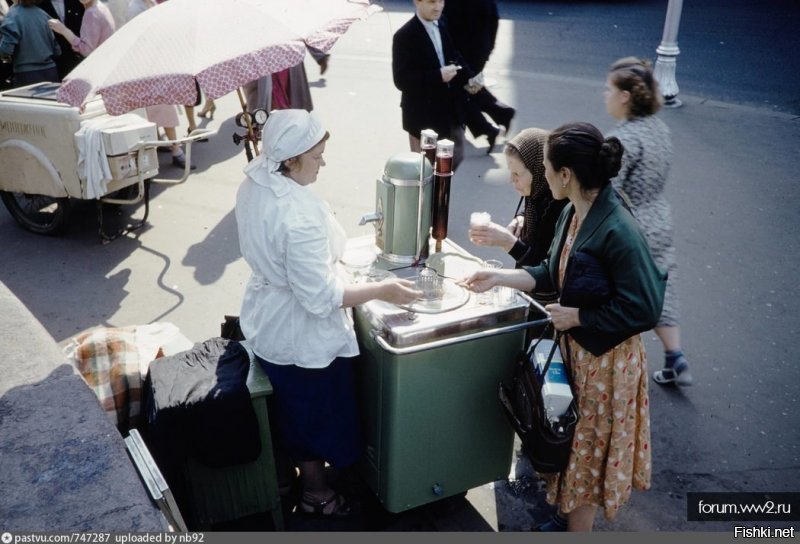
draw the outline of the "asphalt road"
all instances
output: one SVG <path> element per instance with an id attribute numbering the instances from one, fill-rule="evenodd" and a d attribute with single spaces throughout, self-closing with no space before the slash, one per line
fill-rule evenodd
<path id="1" fill-rule="evenodd" d="M 800 187 L 797 182 L 800 129 L 798 125 L 797 42 L 797 9 L 791 2 L 695 1 L 685 2 L 678 76 L 685 107 L 660 113 L 673 132 L 675 155 L 668 193 L 674 211 L 685 350 L 692 363 L 696 386 L 679 391 L 652 386 L 653 489 L 637 494 L 611 526 L 600 519 L 598 527 L 622 530 L 731 530 L 733 523 L 687 523 L 685 496 L 687 491 L 800 491 L 800 389 L 798 293 L 795 271 L 800 269 L 798 238 Z M 195 148 L 198 169 L 184 185 L 155 188 L 148 227 L 105 246 L 98 243 L 93 202 L 78 202 L 70 231 L 60 238 L 39 237 L 20 230 L 4 209 L 0 209 L 0 277 L 58 341 L 93 325 L 116 326 L 170 320 L 195 342 L 217 334 L 223 314 L 237 314 L 248 269 L 240 258 L 232 209 L 245 158 L 231 140 L 236 101 L 229 95 L 220 100 L 216 118 L 208 124 L 220 134 Z M 612 2 L 501 2 L 501 32 L 486 74 L 496 81 L 492 91 L 519 109 L 512 132 L 528 126 L 552 128 L 568 120 L 585 119 L 608 131 L 614 124 L 604 112 L 601 95 L 607 64 L 627 54 L 652 55 L 659 41 L 666 2 L 633 0 Z M 358 217 L 374 209 L 374 182 L 388 156 L 406 149 L 407 138 L 400 128 L 399 94 L 390 83 L 390 35 L 409 17 L 411 1 L 382 2 L 386 10 L 355 26 L 335 46 L 329 72 L 321 79 L 313 62 L 307 64 L 315 105 L 331 131 L 325 168 L 314 188 L 327 199 L 350 236 L 371 235 L 371 227 L 357 227 Z M 498 220 L 512 213 L 517 200 L 507 181 L 502 154 L 485 155 L 485 141 L 469 141 L 465 163 L 454 178 L 449 230 L 451 239 L 482 258 L 508 258 L 468 243 L 466 229 L 469 211 L 487 210 Z M 475 507 L 496 529 L 518 530 L 530 525 L 530 513 L 497 491 L 489 514 Z M 650 333 L 647 340 L 652 369 L 660 365 L 659 347 Z M 120 220 L 141 216 L 142 209 L 121 208 Z M 176 175 L 162 154 L 162 175 Z"/>
<path id="2" fill-rule="evenodd" d="M 678 39 L 680 51 L 676 76 L 681 92 L 710 99 L 758 106 L 800 115 L 800 40 L 800 6 L 794 0 L 684 0 Z M 661 39 L 665 21 L 667 0 L 624 0 L 540 1 L 506 0 L 500 2 L 501 16 L 515 20 L 513 67 L 545 74 L 586 78 L 603 78 L 606 66 L 616 58 L 632 55 L 655 60 L 655 50 Z M 395 5 L 404 2 L 386 2 Z"/>

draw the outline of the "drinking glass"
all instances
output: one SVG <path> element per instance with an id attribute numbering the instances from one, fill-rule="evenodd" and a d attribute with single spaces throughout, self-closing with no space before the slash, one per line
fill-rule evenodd
<path id="1" fill-rule="evenodd" d="M 430 129 L 423 129 L 421 133 L 420 141 L 421 145 L 421 149 L 425 154 L 431 165 L 433 167 L 435 163 L 435 158 L 438 134 L 434 131 Z"/>
<path id="2" fill-rule="evenodd" d="M 433 268 L 423 268 L 415 279 L 416 287 L 423 292 L 422 298 L 429 300 L 441 298 L 443 291 L 443 280 Z"/>
<path id="3" fill-rule="evenodd" d="M 454 142 L 447 139 L 442 139 L 437 142 L 435 172 L 441 175 L 452 175 L 453 171 L 453 166 Z"/>
<path id="4" fill-rule="evenodd" d="M 501 286 L 493 288 L 498 290 L 496 300 L 496 304 L 503 306 L 510 305 L 516 301 L 516 290 L 513 288 L 505 286 Z"/>
<path id="5" fill-rule="evenodd" d="M 491 215 L 487 212 L 472 212 L 470 216 L 470 227 L 480 226 L 484 226 L 488 225 L 491 221 Z"/>
<path id="6" fill-rule="evenodd" d="M 478 294 L 478 303 L 486 305 L 494 304 L 499 287 L 493 287 L 493 288 Z M 493 259 L 484 261 L 483 266 L 484 269 L 502 269 L 503 265 L 501 261 Z"/>

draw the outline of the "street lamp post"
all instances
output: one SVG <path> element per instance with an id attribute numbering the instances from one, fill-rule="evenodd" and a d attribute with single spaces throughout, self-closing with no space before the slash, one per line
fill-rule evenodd
<path id="1" fill-rule="evenodd" d="M 680 51 L 677 44 L 677 39 L 682 9 L 683 0 L 669 0 L 667 10 L 662 40 L 656 50 L 657 56 L 654 71 L 654 75 L 659 83 L 665 107 L 679 107 L 683 104 L 677 97 L 679 90 L 676 78 L 676 61 Z"/>

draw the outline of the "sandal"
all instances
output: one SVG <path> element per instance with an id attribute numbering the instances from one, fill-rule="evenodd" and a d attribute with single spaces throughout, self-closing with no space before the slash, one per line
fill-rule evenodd
<path id="1" fill-rule="evenodd" d="M 684 357 L 680 357 L 673 367 L 660 370 L 653 373 L 653 380 L 660 385 L 668 385 L 672 384 L 680 386 L 691 386 L 694 380 L 688 370 L 688 362 Z"/>
<path id="2" fill-rule="evenodd" d="M 355 510 L 352 503 L 339 493 L 335 492 L 331 497 L 325 500 L 311 502 L 307 493 L 302 495 L 298 509 L 304 516 L 325 519 L 346 519 L 355 515 Z M 334 508 L 330 511 L 326 513 L 326 507 L 333 504 Z"/>

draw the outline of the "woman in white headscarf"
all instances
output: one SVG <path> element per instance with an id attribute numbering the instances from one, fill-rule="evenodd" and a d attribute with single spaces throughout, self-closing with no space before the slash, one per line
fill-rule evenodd
<path id="1" fill-rule="evenodd" d="M 306 514 L 336 518 L 352 514 L 351 504 L 327 485 L 324 474 L 325 461 L 335 467 L 347 467 L 355 463 L 363 450 L 356 411 L 351 359 L 359 353 L 354 328 L 346 309 L 374 299 L 403 304 L 421 297 L 410 280 L 390 279 L 375 283 L 351 284 L 338 274 L 337 263 L 343 254 L 346 236 L 325 202 L 310 189 L 324 163 L 323 155 L 329 135 L 315 114 L 302 110 L 274 110 L 263 128 L 263 154 L 244 169 L 247 176 L 237 193 L 236 212 L 241 253 L 253 272 L 247 284 L 240 316 L 242 330 L 273 386 L 279 440 L 300 470 L 302 493 L 298 509 Z"/>

